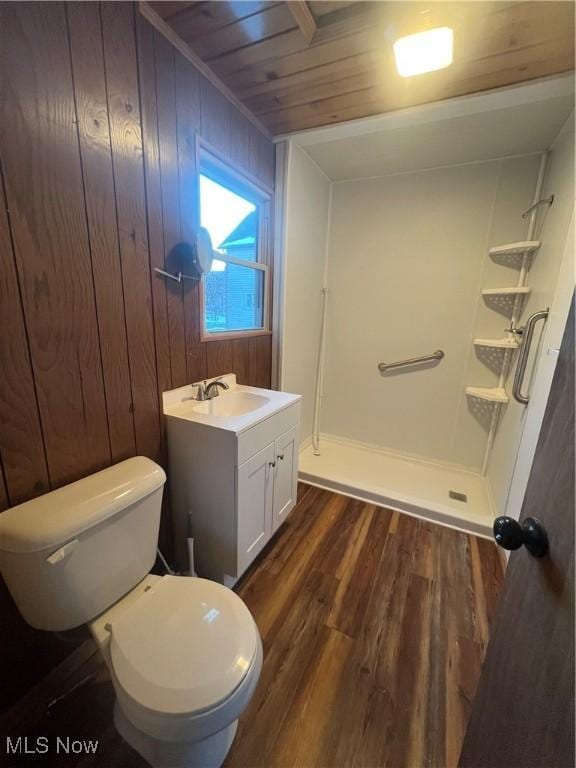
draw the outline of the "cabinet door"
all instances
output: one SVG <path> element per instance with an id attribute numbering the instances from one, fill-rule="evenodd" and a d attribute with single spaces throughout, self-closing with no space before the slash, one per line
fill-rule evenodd
<path id="1" fill-rule="evenodd" d="M 237 524 L 238 546 L 238 567 L 237 576 L 239 577 L 258 554 L 270 538 L 272 530 L 273 471 L 274 457 L 274 444 L 271 444 L 237 468 Z"/>
<path id="2" fill-rule="evenodd" d="M 273 498 L 272 532 L 276 531 L 278 527 L 282 524 L 296 503 L 297 493 L 298 453 L 298 425 L 285 433 L 275 441 L 274 493 Z"/>

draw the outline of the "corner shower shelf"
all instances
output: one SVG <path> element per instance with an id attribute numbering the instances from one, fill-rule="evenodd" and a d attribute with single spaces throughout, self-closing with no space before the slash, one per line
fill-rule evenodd
<path id="1" fill-rule="evenodd" d="M 465 392 L 469 395 L 476 398 L 496 403 L 508 403 L 508 397 L 504 389 L 499 387 L 492 388 L 470 387 L 466 387 Z"/>
<path id="2" fill-rule="evenodd" d="M 473 341 L 475 346 L 503 349 L 516 349 L 519 345 L 517 341 L 513 338 L 492 339 L 484 338 L 478 338 Z"/>
<path id="3" fill-rule="evenodd" d="M 535 252 L 540 247 L 541 243 L 540 241 L 522 241 L 518 242 L 506 244 L 493 247 L 489 249 L 489 254 L 492 256 L 500 256 L 522 254 Z"/>
<path id="4" fill-rule="evenodd" d="M 512 286 L 514 287 L 498 288 L 488 288 L 482 290 L 482 295 L 489 296 L 521 295 L 525 295 L 530 293 L 531 289 L 527 286 Z"/>

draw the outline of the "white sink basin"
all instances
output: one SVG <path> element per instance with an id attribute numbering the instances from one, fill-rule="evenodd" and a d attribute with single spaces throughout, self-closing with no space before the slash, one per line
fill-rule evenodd
<path id="1" fill-rule="evenodd" d="M 238 435 L 265 420 L 276 413 L 292 405 L 301 399 L 299 395 L 244 385 L 238 385 L 234 374 L 224 374 L 218 378 L 229 386 L 228 390 L 220 391 L 219 395 L 207 401 L 196 401 L 197 385 L 191 384 L 163 393 L 163 413 L 170 420 L 175 419 L 194 422 L 222 430 L 233 432 Z"/>
<path id="2" fill-rule="evenodd" d="M 208 415 L 228 418 L 243 415 L 249 413 L 269 404 L 271 399 L 265 396 L 243 391 L 233 390 L 229 392 L 226 391 L 208 401 L 200 402 L 194 405 L 192 410 L 196 412 Z"/>

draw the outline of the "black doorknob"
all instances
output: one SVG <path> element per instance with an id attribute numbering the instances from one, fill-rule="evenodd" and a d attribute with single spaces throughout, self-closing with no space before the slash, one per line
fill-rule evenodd
<path id="1" fill-rule="evenodd" d="M 521 523 L 508 516 L 502 516 L 495 519 L 493 527 L 494 537 L 497 544 L 506 550 L 515 550 L 524 545 L 530 554 L 535 557 L 543 557 L 548 550 L 548 537 L 545 528 L 538 519 L 530 517 L 524 519 Z"/>

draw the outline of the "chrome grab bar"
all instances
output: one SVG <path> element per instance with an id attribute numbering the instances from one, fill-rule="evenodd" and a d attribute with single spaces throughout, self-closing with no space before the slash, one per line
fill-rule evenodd
<path id="1" fill-rule="evenodd" d="M 429 355 L 408 359 L 391 363 L 382 362 L 377 365 L 380 372 L 385 372 L 394 369 L 404 367 L 423 362 L 427 362 L 435 360 L 440 360 L 444 358 L 445 354 L 443 350 L 436 350 L 435 352 Z"/>
<path id="2" fill-rule="evenodd" d="M 529 395 L 523 395 L 521 391 L 536 323 L 540 320 L 544 320 L 548 317 L 549 309 L 536 312 L 529 317 L 523 330 L 522 337 L 522 342 L 520 347 L 516 369 L 513 384 L 512 394 L 516 401 L 524 405 L 529 403 Z"/>

